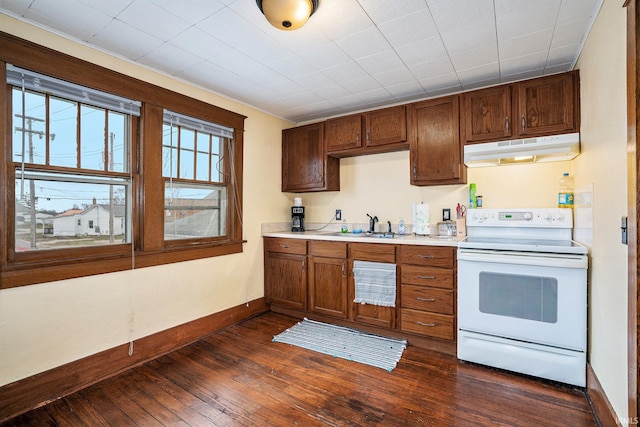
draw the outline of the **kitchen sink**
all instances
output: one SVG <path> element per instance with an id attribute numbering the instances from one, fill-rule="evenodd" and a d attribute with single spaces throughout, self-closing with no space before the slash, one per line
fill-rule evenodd
<path id="1" fill-rule="evenodd" d="M 346 233 L 338 232 L 329 232 L 324 235 L 335 237 L 364 238 L 391 238 L 395 237 L 395 233 L 381 233 L 383 232 L 368 233 L 364 232 L 360 233 L 354 233 L 350 232 Z"/>

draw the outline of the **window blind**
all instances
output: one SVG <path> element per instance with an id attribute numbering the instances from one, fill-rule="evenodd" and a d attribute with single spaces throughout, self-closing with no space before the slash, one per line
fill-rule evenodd
<path id="1" fill-rule="evenodd" d="M 56 96 L 62 98 L 105 109 L 135 116 L 140 116 L 140 112 L 141 102 L 133 100 L 116 95 L 83 86 L 14 66 L 11 64 L 7 64 L 7 83 L 18 88 L 23 88 Z"/>
<path id="2" fill-rule="evenodd" d="M 234 134 L 234 129 L 220 125 L 184 115 L 167 110 L 164 110 L 163 117 L 164 122 L 172 125 L 179 126 L 183 128 L 187 128 L 195 131 L 208 133 L 215 136 L 232 139 Z"/>

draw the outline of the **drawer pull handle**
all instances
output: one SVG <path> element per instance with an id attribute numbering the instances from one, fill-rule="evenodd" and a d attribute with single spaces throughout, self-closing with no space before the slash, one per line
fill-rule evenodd
<path id="1" fill-rule="evenodd" d="M 418 275 L 417 277 L 420 279 L 427 279 L 432 280 L 436 278 L 435 276 L 428 276 Z"/>
<path id="2" fill-rule="evenodd" d="M 434 327 L 438 325 L 435 323 L 425 323 L 418 321 L 417 324 L 421 326 L 430 327 Z"/>
<path id="3" fill-rule="evenodd" d="M 288 245 L 281 244 L 280 247 L 283 248 L 290 248 L 290 246 Z"/>
<path id="4" fill-rule="evenodd" d="M 418 255 L 419 258 L 428 259 L 433 259 L 436 257 L 433 255 Z"/>
<path id="5" fill-rule="evenodd" d="M 420 297 L 415 298 L 419 301 L 430 302 L 434 302 L 437 300 L 434 298 L 430 298 Z"/>

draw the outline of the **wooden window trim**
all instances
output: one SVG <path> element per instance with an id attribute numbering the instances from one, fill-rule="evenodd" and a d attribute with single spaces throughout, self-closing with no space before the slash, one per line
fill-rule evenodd
<path id="1" fill-rule="evenodd" d="M 242 252 L 242 229 L 243 137 L 245 116 L 206 103 L 27 41 L 0 31 L 0 81 L 6 82 L 6 63 L 111 93 L 141 101 L 142 105 L 137 137 L 134 142 L 133 167 L 133 252 L 130 245 L 118 245 L 92 253 L 73 251 L 43 259 L 27 255 L 13 259 L 14 249 L 8 247 L 8 238 L 0 242 L 0 289 L 106 273 L 224 255 Z M 229 195 L 233 203 L 228 216 L 229 238 L 225 240 L 191 240 L 178 244 L 165 245 L 163 233 L 163 217 L 157 213 L 163 211 L 164 197 L 164 180 L 162 176 L 162 136 L 163 108 L 232 128 L 234 132 L 233 151 L 237 191 L 237 197 Z M 10 176 L 11 146 L 11 110 L 0 116 L 0 133 L 3 137 L 4 149 L 0 150 L 0 176 L 5 184 Z M 8 185 L 2 185 L 0 191 L 0 235 L 6 236 L 13 232 L 14 196 Z M 0 90 L 0 105 L 6 106 L 10 96 L 10 89 Z"/>

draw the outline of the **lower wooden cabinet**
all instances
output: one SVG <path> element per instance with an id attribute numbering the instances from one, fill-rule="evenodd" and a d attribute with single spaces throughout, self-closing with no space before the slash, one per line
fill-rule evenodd
<path id="1" fill-rule="evenodd" d="M 282 307 L 287 314 L 291 309 L 300 314 L 315 314 L 383 329 L 399 331 L 422 337 L 435 338 L 448 345 L 456 341 L 456 268 L 455 247 L 350 242 L 276 238 L 265 237 L 265 300 L 274 307 Z M 352 272 L 356 260 L 396 264 L 396 308 L 354 303 L 355 285 Z"/>
<path id="2" fill-rule="evenodd" d="M 347 318 L 348 314 L 347 269 L 347 242 L 312 241 L 309 244 L 309 281 L 310 311 L 320 314 L 341 318 Z"/>
<path id="3" fill-rule="evenodd" d="M 455 248 L 447 247 L 421 246 L 407 246 L 400 246 L 401 292 L 400 330 L 407 332 L 452 341 L 456 339 L 455 326 L 456 303 L 455 282 Z"/>
<path id="4" fill-rule="evenodd" d="M 265 252 L 264 256 L 265 262 L 265 298 L 267 303 L 275 304 L 300 310 L 307 310 L 307 240 L 272 238 L 264 238 Z"/>

